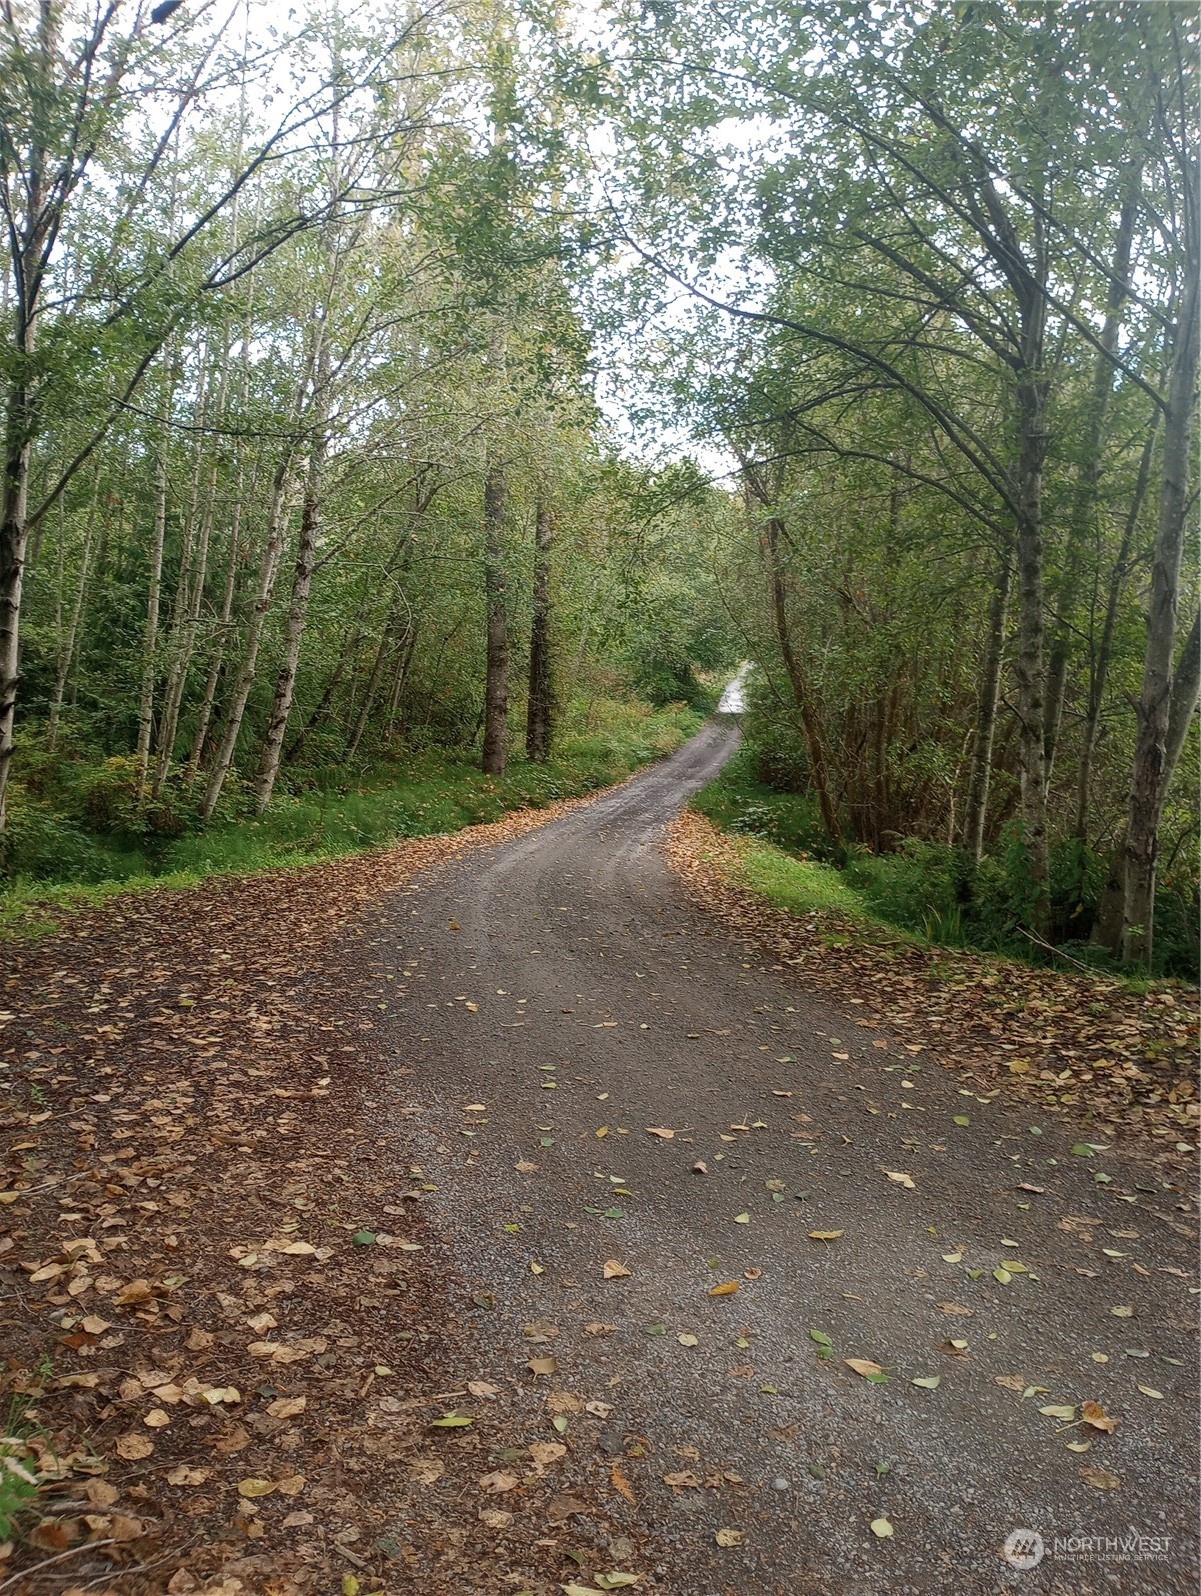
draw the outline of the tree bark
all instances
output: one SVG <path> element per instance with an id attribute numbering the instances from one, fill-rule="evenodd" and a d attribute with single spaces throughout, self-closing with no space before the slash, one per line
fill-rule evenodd
<path id="1" fill-rule="evenodd" d="M 292 464 L 290 449 L 278 466 L 274 480 L 265 542 L 259 568 L 256 595 L 248 626 L 243 655 L 226 715 L 223 731 L 206 787 L 201 812 L 203 821 L 211 820 L 233 760 L 250 691 L 256 676 L 258 656 L 265 620 L 272 601 L 282 548 Z"/>
<path id="2" fill-rule="evenodd" d="M 1056 625 L 1048 660 L 1045 729 L 1045 776 L 1049 785 L 1057 751 L 1072 651 L 1071 615 L 1077 601 L 1086 545 L 1096 512 L 1101 472 L 1101 454 L 1106 417 L 1115 377 L 1113 361 L 1121 325 L 1121 311 L 1128 291 L 1141 167 L 1136 167 L 1126 180 L 1126 195 L 1120 212 L 1111 267 L 1105 317 L 1101 330 L 1075 492 L 1068 520 L 1068 532 L 1062 572 L 1055 598 Z"/>
<path id="3" fill-rule="evenodd" d="M 302 512 L 290 603 L 283 643 L 283 654 L 276 682 L 272 708 L 261 752 L 255 795 L 256 812 L 262 814 L 269 804 L 279 769 L 282 748 L 293 700 L 301 646 L 307 618 L 308 604 L 316 558 L 316 547 L 321 521 L 324 460 L 326 450 L 325 417 L 322 413 L 320 434 L 313 439 Z"/>
<path id="4" fill-rule="evenodd" d="M 554 714 L 550 627 L 551 602 L 550 593 L 550 554 L 554 539 L 554 520 L 547 494 L 543 492 L 538 495 L 535 519 L 535 551 L 526 738 L 527 757 L 532 761 L 544 764 L 550 757 Z"/>
<path id="5" fill-rule="evenodd" d="M 1152 964 L 1153 928 L 1159 826 L 1171 773 L 1168 762 L 1168 736 L 1174 708 L 1173 663 L 1188 494 L 1191 431 L 1198 372 L 1198 281 L 1201 264 L 1195 228 L 1188 250 L 1171 362 L 1165 413 L 1159 519 L 1154 550 L 1147 620 L 1147 636 L 1125 846 L 1122 956 L 1124 964 Z"/>
<path id="6" fill-rule="evenodd" d="M 964 843 L 978 864 L 983 856 L 991 778 L 992 757 L 999 705 L 1007 624 L 1013 572 L 1013 555 L 1011 547 L 1005 549 L 998 572 L 990 607 L 984 664 L 973 744 L 971 772 L 964 824 Z"/>
<path id="7" fill-rule="evenodd" d="M 1143 446 L 1134 492 L 1125 520 L 1122 540 L 1112 568 L 1100 642 L 1090 668 L 1088 699 L 1082 728 L 1076 787 L 1074 835 L 1084 845 L 1088 840 L 1088 813 L 1091 795 L 1092 765 L 1113 653 L 1114 637 L 1122 591 L 1129 572 L 1130 554 L 1149 484 L 1159 415 L 1157 408 Z M 1121 923 L 1110 945 L 1116 946 Z"/>
<path id="8" fill-rule="evenodd" d="M 1042 498 L 1042 484 L 1046 447 L 1046 380 L 1041 367 L 1046 304 L 1037 288 L 1031 284 L 1023 308 L 1022 365 L 1017 374 L 1016 392 L 1019 438 L 1016 503 L 1019 610 L 1018 651 L 1015 672 L 1017 678 L 1023 839 L 1028 859 L 1028 911 L 1032 929 L 1044 937 L 1049 929 L 1050 915 L 1045 726 L 1044 583 L 1045 553 Z"/>
<path id="9" fill-rule="evenodd" d="M 766 540 L 773 618 L 778 643 L 794 700 L 801 719 L 809 755 L 810 777 L 817 796 L 827 834 L 835 846 L 842 842 L 842 829 L 828 778 L 828 761 L 820 725 L 813 707 L 802 667 L 793 647 L 787 615 L 785 583 L 781 560 L 781 545 L 785 536 L 784 522 L 778 517 L 769 515 L 766 525 Z"/>
<path id="10" fill-rule="evenodd" d="M 482 769 L 486 774 L 503 775 L 506 767 L 507 747 L 509 653 L 507 599 L 507 568 L 505 538 L 507 487 L 504 463 L 492 454 L 488 461 L 484 489 L 484 517 L 485 543 L 484 574 L 487 640 Z"/>
<path id="11" fill-rule="evenodd" d="M 85 528 L 79 576 L 72 608 L 58 657 L 54 694 L 47 726 L 46 747 L 48 752 L 53 752 L 56 746 L 62 708 L 76 648 L 79 626 L 85 603 L 99 497 L 99 473 L 98 468 L 93 477 L 92 493 Z"/>

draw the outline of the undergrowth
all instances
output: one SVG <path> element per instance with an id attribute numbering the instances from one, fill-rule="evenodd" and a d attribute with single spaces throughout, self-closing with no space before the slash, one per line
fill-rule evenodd
<path id="1" fill-rule="evenodd" d="M 995 854 L 977 862 L 963 849 L 916 838 L 899 839 L 895 851 L 877 854 L 859 846 L 832 847 L 812 794 L 781 791 L 757 779 L 755 753 L 744 749 L 693 801 L 693 806 L 721 829 L 756 839 L 745 860 L 747 884 L 794 913 L 828 909 L 856 925 L 886 929 L 936 945 L 1007 954 L 1028 962 L 1064 964 L 1064 958 L 1039 947 L 1024 931 L 1023 884 L 1027 878 L 1018 835 L 1008 833 Z M 1104 862 L 1072 840 L 1052 848 L 1052 913 L 1061 956 L 1111 974 L 1118 968 L 1108 954 L 1088 942 L 1093 910 L 1105 876 Z M 1195 883 L 1169 876 L 1161 883 L 1157 899 L 1157 974 L 1195 981 L 1198 967 L 1195 931 Z"/>
<path id="2" fill-rule="evenodd" d="M 591 705 L 545 766 L 514 757 L 504 777 L 484 777 L 474 756 L 431 749 L 351 773 L 336 770 L 280 789 L 265 816 L 254 816 L 247 791 L 234 787 L 213 823 L 202 827 L 195 813 L 199 798 L 176 785 L 150 811 L 137 811 L 130 760 L 37 762 L 14 803 L 0 890 L 0 934 L 38 935 L 53 927 L 58 915 L 147 885 L 190 886 L 212 874 L 240 874 L 326 860 L 412 838 L 461 830 L 524 807 L 542 807 L 610 785 L 655 758 L 670 753 L 703 724 L 700 712 L 678 703 L 660 709 L 608 700 Z"/>

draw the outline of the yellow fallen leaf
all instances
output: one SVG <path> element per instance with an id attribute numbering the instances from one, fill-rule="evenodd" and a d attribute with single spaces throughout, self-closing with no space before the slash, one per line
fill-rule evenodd
<path id="1" fill-rule="evenodd" d="M 833 1230 L 831 1231 L 811 1231 L 808 1233 L 809 1239 L 814 1239 L 826 1242 L 841 1238 L 845 1233 L 843 1230 Z"/>
<path id="2" fill-rule="evenodd" d="M 277 1487 L 275 1481 L 254 1477 L 248 1477 L 239 1481 L 237 1488 L 239 1494 L 246 1498 L 258 1498 L 265 1497 L 275 1492 Z"/>
<path id="3" fill-rule="evenodd" d="M 674 1139 L 676 1132 L 672 1129 L 661 1127 L 646 1127 L 646 1132 L 651 1135 L 664 1140 Z"/>
<path id="4" fill-rule="evenodd" d="M 1140 1392 L 1154 1399 L 1162 1400 L 1164 1395 L 1162 1392 L 1154 1388 L 1140 1384 L 1137 1388 Z"/>
<path id="5" fill-rule="evenodd" d="M 178 1465 L 167 1472 L 167 1483 L 176 1487 L 188 1486 L 200 1486 L 207 1482 L 211 1475 L 211 1470 L 204 1468 L 197 1468 L 184 1465 Z"/>
<path id="6" fill-rule="evenodd" d="M 865 1378 L 885 1373 L 883 1368 L 872 1360 L 856 1358 L 845 1358 L 843 1363 Z"/>
<path id="7" fill-rule="evenodd" d="M 715 1541 L 718 1546 L 725 1548 L 731 1548 L 741 1546 L 744 1542 L 743 1532 L 729 1528 L 720 1528 L 715 1534 Z"/>
<path id="8" fill-rule="evenodd" d="M 708 1293 L 711 1297 L 717 1297 L 731 1295 L 740 1291 L 740 1282 L 736 1281 L 731 1281 L 720 1284 L 710 1289 Z"/>
<path id="9" fill-rule="evenodd" d="M 911 1175 L 905 1172 L 891 1171 L 885 1171 L 887 1177 L 890 1181 L 900 1185 L 908 1189 L 915 1189 L 915 1183 Z"/>
<path id="10" fill-rule="evenodd" d="M 870 1525 L 872 1533 L 879 1538 L 888 1538 L 893 1536 L 894 1529 L 890 1521 L 885 1517 L 881 1516 L 873 1520 Z"/>

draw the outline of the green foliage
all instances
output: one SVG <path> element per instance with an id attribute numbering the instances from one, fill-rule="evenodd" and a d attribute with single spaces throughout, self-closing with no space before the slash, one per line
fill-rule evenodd
<path id="1" fill-rule="evenodd" d="M 877 854 L 859 845 L 834 855 L 811 794 L 780 791 L 756 779 L 760 748 L 747 745 L 693 801 L 693 806 L 724 830 L 762 840 L 747 856 L 746 880 L 773 901 L 799 913 L 811 908 L 835 910 L 855 923 L 894 927 L 929 943 L 1001 953 L 1033 963 L 1054 962 L 1054 955 L 1040 948 L 1021 930 L 1029 910 L 1027 858 L 1018 824 L 1007 826 L 1000 850 L 976 863 L 965 849 L 918 838 L 903 838 L 894 850 Z M 1106 873 L 1104 860 L 1070 839 L 1052 848 L 1052 900 L 1056 926 L 1066 953 L 1099 969 L 1113 970 L 1112 958 L 1086 941 Z M 1186 862 L 1161 884 L 1156 910 L 1157 974 L 1195 980 L 1198 974 L 1196 877 Z"/>
<path id="2" fill-rule="evenodd" d="M 641 765 L 669 753 L 700 727 L 701 715 L 681 704 L 655 711 L 636 704 L 598 700 L 562 740 L 556 757 L 544 766 L 514 759 L 505 777 L 487 778 L 467 756 L 430 752 L 374 767 L 353 784 L 280 799 L 261 819 L 249 816 L 191 829 L 152 845 L 104 832 L 88 832 L 79 819 L 53 811 L 40 801 L 23 800 L 16 806 L 7 855 L 6 890 L 0 894 L 0 927 L 42 929 L 58 910 L 101 901 L 115 891 L 157 883 L 188 885 L 214 873 L 238 874 L 332 858 L 410 838 L 448 832 L 498 819 L 518 807 L 542 808 L 560 799 L 583 795 L 624 778 Z M 77 775 L 75 792 L 85 795 L 108 789 L 107 762 Z"/>

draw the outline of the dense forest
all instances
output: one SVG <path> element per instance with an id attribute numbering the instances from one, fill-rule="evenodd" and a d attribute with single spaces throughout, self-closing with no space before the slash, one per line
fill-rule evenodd
<path id="1" fill-rule="evenodd" d="M 386 832 L 434 825 L 470 761 L 482 767 L 467 817 L 499 798 L 541 800 L 622 772 L 603 756 L 625 738 L 634 761 L 686 730 L 739 659 L 753 662 L 744 751 L 722 782 L 730 822 L 870 878 L 899 917 L 938 939 L 1195 971 L 1198 590 L 1194 446 L 1200 283 L 1196 16 L 1182 5 L 714 6 L 659 0 L 583 13 L 491 1 L 290 11 L 41 3 L 6 8 L 0 28 L 5 443 L 0 562 L 0 861 L 11 879 L 89 880 L 203 860 L 271 815 L 303 843 L 312 798 L 420 790 Z"/>

